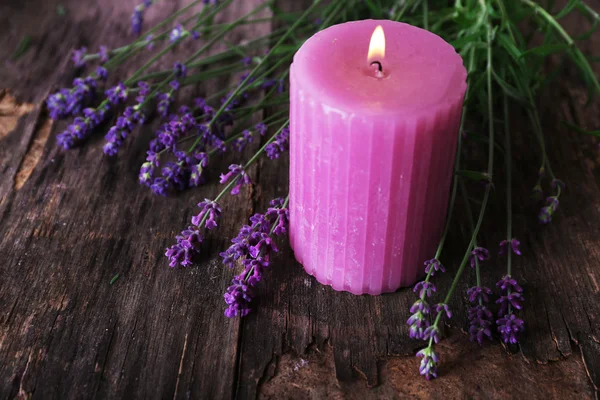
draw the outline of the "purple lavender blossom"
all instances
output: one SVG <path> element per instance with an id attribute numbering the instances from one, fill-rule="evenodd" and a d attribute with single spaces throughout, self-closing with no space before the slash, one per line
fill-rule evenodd
<path id="1" fill-rule="evenodd" d="M 65 89 L 61 89 L 61 90 L 49 96 L 46 102 L 47 107 L 51 118 L 54 120 L 65 118 L 69 115 L 67 108 L 70 95 L 71 97 L 69 90 Z"/>
<path id="2" fill-rule="evenodd" d="M 246 56 L 247 57 L 243 57 L 241 61 L 244 66 L 250 66 L 252 62 L 252 57 Z"/>
<path id="3" fill-rule="evenodd" d="M 418 299 L 411 307 L 410 311 L 412 314 L 407 321 L 407 325 L 409 325 L 409 337 L 416 339 L 425 339 L 425 331 L 430 325 L 429 321 L 427 316 L 430 314 L 431 310 L 429 304 L 423 299 Z"/>
<path id="4" fill-rule="evenodd" d="M 485 339 L 492 340 L 491 331 L 491 323 L 492 314 L 485 305 L 480 304 L 476 304 L 468 309 L 468 318 L 470 323 L 469 332 L 469 341 L 477 341 L 481 346 Z"/>
<path id="5" fill-rule="evenodd" d="M 153 36 L 152 34 L 148 34 L 145 38 L 144 40 L 147 44 L 146 43 L 146 48 L 147 50 L 151 50 L 153 49 L 155 44 L 153 40 Z"/>
<path id="6" fill-rule="evenodd" d="M 105 105 L 96 109 L 88 108 L 84 110 L 84 117 L 76 117 L 73 121 L 67 128 L 67 129 L 57 136 L 57 143 L 65 149 L 70 149 L 83 140 L 92 132 L 95 127 L 103 121 L 109 109 L 109 105 Z"/>
<path id="7" fill-rule="evenodd" d="M 478 260 L 481 262 L 487 260 L 489 257 L 489 251 L 486 249 L 482 247 L 476 247 L 472 250 L 471 255 L 469 261 L 470 259 L 470 264 L 471 268 L 474 268 L 476 264 L 476 260 Z"/>
<path id="8" fill-rule="evenodd" d="M 267 131 L 268 128 L 266 124 L 262 123 L 257 123 L 254 128 L 256 132 L 257 132 L 262 136 L 264 136 Z"/>
<path id="9" fill-rule="evenodd" d="M 244 270 L 238 275 L 234 277 L 224 296 L 225 301 L 228 307 L 225 311 L 225 315 L 230 318 L 237 316 L 243 317 L 249 313 L 250 305 L 253 295 L 251 288 L 256 286 L 262 280 L 265 271 L 269 266 L 271 253 L 278 251 L 271 236 L 284 217 L 287 224 L 287 210 L 280 201 L 272 203 L 272 209 L 277 211 L 264 214 L 256 214 L 250 218 L 251 225 L 244 225 L 237 236 L 232 241 L 232 245 L 224 252 L 220 254 L 223 258 L 223 262 L 231 268 L 237 260 L 241 260 Z M 286 231 L 287 227 L 282 230 Z"/>
<path id="10" fill-rule="evenodd" d="M 168 184 L 165 179 L 158 177 L 160 178 L 155 178 L 155 179 L 150 186 L 151 190 L 157 195 L 164 196 L 167 196 Z"/>
<path id="11" fill-rule="evenodd" d="M 283 152 L 287 150 L 288 143 L 289 139 L 289 133 L 290 135 L 289 127 L 284 127 L 282 130 L 271 143 L 268 144 L 265 150 L 267 155 L 270 159 L 277 159 Z"/>
<path id="12" fill-rule="evenodd" d="M 522 308 L 521 302 L 525 300 L 523 296 L 520 292 L 508 292 L 502 296 L 495 302 L 500 305 L 500 309 L 497 315 L 505 315 L 509 310 L 513 308 L 518 310 Z"/>
<path id="13" fill-rule="evenodd" d="M 552 221 L 552 217 L 558 208 L 559 204 L 558 196 L 551 196 L 546 199 L 546 206 L 541 209 L 537 219 L 543 224 L 547 224 Z"/>
<path id="14" fill-rule="evenodd" d="M 226 174 L 221 174 L 220 179 L 220 183 L 223 184 L 229 181 L 229 180 L 233 180 L 231 194 L 235 195 L 239 194 L 242 185 L 249 185 L 252 183 L 249 177 L 245 171 L 242 165 L 233 164 L 229 166 L 229 172 Z"/>
<path id="15" fill-rule="evenodd" d="M 173 100 L 173 96 L 170 92 L 168 93 L 160 93 L 158 96 L 159 101 L 158 102 L 157 109 L 158 113 L 162 118 L 166 118 L 169 112 L 170 105 L 172 104 Z"/>
<path id="16" fill-rule="evenodd" d="M 238 316 L 243 317 L 249 314 L 251 310 L 250 305 L 253 295 L 250 287 L 243 280 L 235 279 L 232 280 L 232 285 L 227 288 L 227 291 L 224 295 L 225 302 L 228 306 L 225 311 L 225 317 L 232 318 Z"/>
<path id="17" fill-rule="evenodd" d="M 289 224 L 289 212 L 288 208 L 281 208 L 282 203 L 277 204 L 277 200 L 281 200 L 283 203 L 283 199 L 276 199 L 271 202 L 271 206 L 268 210 L 266 214 L 267 218 L 270 218 L 278 221 L 278 222 L 273 231 L 275 235 L 279 236 L 283 235 L 287 233 L 287 227 Z"/>
<path id="18" fill-rule="evenodd" d="M 524 331 L 524 321 L 516 316 L 515 314 L 511 313 L 499 319 L 496 322 L 498 326 L 498 330 L 501 335 L 503 343 L 517 344 L 520 333 Z"/>
<path id="19" fill-rule="evenodd" d="M 190 177 L 189 184 L 192 187 L 196 187 L 204 183 L 203 173 L 208 164 L 208 157 L 205 152 L 200 152 L 195 155 L 196 162 L 191 165 Z"/>
<path id="20" fill-rule="evenodd" d="M 105 92 L 105 94 L 111 103 L 115 105 L 125 102 L 128 94 L 126 86 L 121 82 L 116 85 L 116 86 L 109 89 Z"/>
<path id="21" fill-rule="evenodd" d="M 134 12 L 131 17 L 132 31 L 135 35 L 141 34 L 144 17 L 144 13 L 147 8 L 152 4 L 152 0 L 144 0 L 143 3 L 135 7 Z"/>
<path id="22" fill-rule="evenodd" d="M 437 289 L 434 284 L 428 281 L 421 281 L 416 284 L 413 290 L 416 294 L 418 291 L 420 299 L 421 298 L 430 297 L 434 291 L 435 293 Z"/>
<path id="23" fill-rule="evenodd" d="M 522 288 L 514 278 L 509 275 L 506 275 L 495 284 L 501 290 L 501 297 L 495 302 L 500 305 L 498 316 L 503 318 L 497 319 L 498 330 L 504 343 L 510 343 L 514 344 L 518 342 L 519 335 L 524 329 L 524 322 L 515 316 L 514 311 L 522 308 L 521 302 L 524 301 L 523 292 Z"/>
<path id="24" fill-rule="evenodd" d="M 252 142 L 252 131 L 246 129 L 246 130 L 242 131 L 242 135 L 233 142 L 233 146 L 236 151 L 241 152 L 243 151 L 247 144 Z"/>
<path id="25" fill-rule="evenodd" d="M 441 337 L 441 333 L 438 327 L 434 324 L 426 328 L 424 332 L 423 339 L 427 340 L 432 339 L 435 343 L 439 343 Z"/>
<path id="26" fill-rule="evenodd" d="M 171 43 L 174 43 L 178 41 L 183 38 L 184 34 L 184 30 L 181 24 L 179 24 L 174 28 L 172 30 L 169 36 Z"/>
<path id="27" fill-rule="evenodd" d="M 489 302 L 489 296 L 492 292 L 488 287 L 474 286 L 467 291 L 468 298 L 472 306 L 468 311 L 468 317 L 470 325 L 469 329 L 470 341 L 477 341 L 481 346 L 485 338 L 491 339 L 491 332 L 490 328 L 492 323 L 491 319 L 492 315 L 485 305 Z"/>
<path id="28" fill-rule="evenodd" d="M 126 107 L 124 113 L 118 117 L 115 126 L 111 127 L 105 136 L 107 143 L 103 146 L 103 150 L 106 155 L 112 156 L 116 155 L 119 149 L 127 137 L 134 129 L 137 123 L 140 123 L 144 121 L 144 117 L 141 112 L 137 111 L 132 107 Z"/>
<path id="29" fill-rule="evenodd" d="M 442 273 L 446 271 L 444 267 L 439 260 L 435 259 L 431 259 L 424 262 L 425 268 L 425 273 L 428 274 L 430 273 L 430 276 L 434 276 L 436 272 L 441 271 Z"/>
<path id="30" fill-rule="evenodd" d="M 87 48 L 86 47 L 82 47 L 79 49 L 74 50 L 72 56 L 72 60 L 75 66 L 75 67 L 80 68 L 85 67 L 86 63 L 85 58 L 87 52 Z"/>
<path id="31" fill-rule="evenodd" d="M 105 63 L 109 60 L 109 52 L 107 47 L 103 45 L 101 47 L 100 45 L 98 56 L 99 54 L 100 59 L 100 63 L 104 64 Z"/>
<path id="32" fill-rule="evenodd" d="M 106 80 L 108 76 L 108 72 L 107 69 L 101 66 L 98 66 L 96 69 L 96 74 L 99 80 L 105 81 Z"/>
<path id="33" fill-rule="evenodd" d="M 139 180 L 140 184 L 147 186 L 149 186 L 152 184 L 154 176 L 154 165 L 150 162 L 146 162 L 142 164 L 139 175 Z"/>
<path id="34" fill-rule="evenodd" d="M 443 313 L 445 314 L 448 319 L 449 319 L 452 317 L 452 313 L 448 305 L 448 304 L 443 303 L 439 303 L 435 305 L 435 310 L 436 314 Z"/>
<path id="35" fill-rule="evenodd" d="M 488 296 L 492 294 L 492 292 L 489 288 L 485 287 L 475 286 L 467 290 L 467 295 L 471 303 L 474 303 L 480 300 L 485 303 L 489 302 L 489 298 Z"/>
<path id="36" fill-rule="evenodd" d="M 180 62 L 177 62 L 174 64 L 173 71 L 177 79 L 185 78 L 187 73 L 187 70 L 186 65 Z"/>
<path id="37" fill-rule="evenodd" d="M 432 347 L 427 347 L 417 352 L 416 356 L 422 358 L 419 370 L 420 374 L 424 376 L 428 380 L 438 377 L 438 370 L 437 366 L 439 362 L 439 358 L 438 354 L 434 351 Z"/>
<path id="38" fill-rule="evenodd" d="M 222 211 L 219 205 L 214 201 L 206 198 L 203 202 L 198 203 L 198 207 L 202 210 L 200 213 L 192 218 L 192 224 L 198 227 L 201 227 L 201 224 L 204 217 L 207 216 L 204 222 L 204 226 L 208 229 L 213 229 L 217 227 L 217 221 L 220 216 Z"/>
<path id="39" fill-rule="evenodd" d="M 199 252 L 199 248 L 203 240 L 199 230 L 195 226 L 191 226 L 176 236 L 176 243 L 167 249 L 165 254 L 169 259 L 171 268 L 179 265 L 186 267 L 192 264 L 192 257 Z"/>
<path id="40" fill-rule="evenodd" d="M 512 253 L 513 252 L 518 255 L 522 255 L 522 254 L 519 248 L 521 242 L 514 238 L 509 241 L 510 240 L 504 240 L 500 242 L 499 246 L 500 250 L 499 251 L 499 255 L 503 255 L 512 249 Z M 509 249 L 510 246 L 510 250 Z"/>

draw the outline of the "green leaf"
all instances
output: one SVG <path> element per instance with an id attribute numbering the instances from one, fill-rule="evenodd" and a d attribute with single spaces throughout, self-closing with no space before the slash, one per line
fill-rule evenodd
<path id="1" fill-rule="evenodd" d="M 519 90 L 515 87 L 511 85 L 503 79 L 494 71 L 492 71 L 494 77 L 496 81 L 506 94 L 508 96 L 516 100 L 521 104 L 528 108 L 532 108 L 534 107 Z"/>
<path id="2" fill-rule="evenodd" d="M 519 63 L 521 63 L 522 52 L 517 48 L 512 40 L 509 36 L 505 34 L 500 32 L 496 37 L 501 46 L 506 50 L 513 59 Z"/>
<path id="3" fill-rule="evenodd" d="M 376 5 L 371 1 L 373 0 L 365 0 L 364 4 L 365 3 L 375 18 L 381 18 L 381 8 Z"/>
<path id="4" fill-rule="evenodd" d="M 477 171 L 465 170 L 457 170 L 455 175 L 467 178 L 478 182 L 484 181 L 489 182 L 491 182 L 491 178 L 489 174 Z"/>
<path id="5" fill-rule="evenodd" d="M 566 44 L 548 44 L 540 46 L 528 50 L 522 53 L 521 54 L 521 58 L 531 54 L 543 57 L 556 53 L 563 52 L 569 49 L 571 47 Z"/>
<path id="6" fill-rule="evenodd" d="M 463 48 L 465 45 L 475 43 L 473 42 L 484 43 L 482 42 L 474 40 L 478 38 L 482 35 L 477 33 L 473 34 L 456 39 L 450 42 L 450 43 L 456 50 Z"/>
<path id="7" fill-rule="evenodd" d="M 117 274 L 113 276 L 113 277 L 110 281 L 110 285 L 112 285 L 118 280 L 120 275 L 117 272 Z"/>
<path id="8" fill-rule="evenodd" d="M 555 16 L 556 19 L 559 19 L 569 14 L 580 2 L 580 0 L 570 0 L 564 8 L 557 14 Z"/>
<path id="9" fill-rule="evenodd" d="M 30 36 L 25 36 L 21 41 L 14 52 L 13 53 L 11 57 L 12 60 L 15 60 L 22 56 L 22 55 L 26 53 L 30 46 L 32 39 Z"/>
<path id="10" fill-rule="evenodd" d="M 67 14 L 67 10 L 66 9 L 62 4 L 58 4 L 57 7 L 56 12 L 57 10 L 57 15 L 61 16 L 65 16 Z"/>
<path id="11" fill-rule="evenodd" d="M 576 125 L 566 121 L 562 121 L 562 124 L 575 131 L 579 133 L 595 136 L 600 137 L 600 130 L 596 130 L 590 131 L 584 129 Z"/>

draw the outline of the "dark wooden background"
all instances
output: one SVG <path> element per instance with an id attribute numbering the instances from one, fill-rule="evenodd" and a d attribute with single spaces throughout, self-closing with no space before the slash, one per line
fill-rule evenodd
<path id="1" fill-rule="evenodd" d="M 447 331 L 448 338 L 439 345 L 443 359 L 441 380 L 427 383 L 417 375 L 418 361 L 412 356 L 421 343 L 409 340 L 405 323 L 414 295 L 410 289 L 376 297 L 336 293 L 304 273 L 285 242 L 257 296 L 257 310 L 244 320 L 224 318 L 222 296 L 232 276 L 217 254 L 253 212 L 264 210 L 269 199 L 287 192 L 287 159 L 261 161 L 250 171 L 255 185 L 238 196 L 225 198 L 223 226 L 206 241 L 201 264 L 185 269 L 170 269 L 162 253 L 195 211 L 195 203 L 218 192 L 217 174 L 227 168 L 231 158 L 216 162 L 208 185 L 172 198 L 157 198 L 137 183 L 137 172 L 156 121 L 142 128 L 126 143 L 122 156 L 114 160 L 103 156 L 101 133 L 83 147 L 66 153 L 56 147 L 55 137 L 67 124 L 49 122 L 42 103 L 49 93 L 70 82 L 75 75 L 68 59 L 72 48 L 122 45 L 129 39 L 129 18 L 136 1 L 6 0 L 0 4 L 0 300 L 0 398 L 337 398 L 392 398 L 415 397 L 446 398 L 593 398 L 600 385 L 600 154 L 594 139 L 572 133 L 558 123 L 564 118 L 597 130 L 600 125 L 600 103 L 583 108 L 585 90 L 570 67 L 543 97 L 541 106 L 551 159 L 567 190 L 553 224 L 541 227 L 535 219 L 539 205 L 528 198 L 535 177 L 538 154 L 528 126 L 515 117 L 516 231 L 524 254 L 514 265 L 527 299 L 523 315 L 528 328 L 519 347 L 506 349 L 497 342 L 481 347 L 468 342 L 465 333 L 466 290 L 475 279 L 469 271 L 452 305 L 456 315 Z M 483 244 L 495 250 L 504 230 L 502 194 L 499 190 L 486 224 Z M 459 221 L 449 243 L 454 250 L 443 259 L 451 271 L 457 267 L 463 239 Z M 150 24 L 176 9 L 184 0 L 157 3 L 146 15 Z M 227 38 L 235 42 L 273 29 L 272 23 L 249 27 Z M 185 98 L 209 94 L 228 82 L 222 79 L 186 91 Z M 485 266 L 489 286 L 502 275 L 503 261 L 494 259 Z M 258 0 L 238 2 L 219 18 L 226 20 L 249 10 Z M 24 36 L 32 36 L 32 46 L 17 62 L 8 59 Z M 583 18 L 572 17 L 566 21 L 574 33 L 588 26 Z M 582 45 L 599 56 L 600 33 Z M 301 8 L 309 2 L 280 1 L 280 6 Z M 143 56 L 117 73 L 122 75 L 143 62 Z M 191 43 L 177 51 L 176 58 L 190 51 Z M 67 10 L 66 16 L 56 13 L 59 3 Z M 108 283 L 117 272 L 121 276 L 112 286 Z M 437 286 L 448 285 L 449 273 Z"/>

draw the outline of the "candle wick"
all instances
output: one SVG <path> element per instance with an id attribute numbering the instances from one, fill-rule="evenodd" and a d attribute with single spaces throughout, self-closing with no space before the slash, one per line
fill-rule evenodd
<path id="1" fill-rule="evenodd" d="M 377 64 L 378 68 L 378 71 L 381 72 L 382 72 L 382 66 L 381 62 L 377 61 L 372 61 L 370 65 Z"/>

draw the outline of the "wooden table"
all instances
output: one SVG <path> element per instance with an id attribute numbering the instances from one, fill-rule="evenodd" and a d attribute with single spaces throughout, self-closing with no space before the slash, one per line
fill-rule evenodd
<path id="1" fill-rule="evenodd" d="M 70 51 L 81 46 L 121 45 L 129 38 L 129 16 L 137 1 L 5 0 L 0 6 L 0 161 L 0 398 L 7 398 L 325 398 L 466 398 L 593 398 L 600 384 L 600 160 L 595 140 L 571 132 L 559 124 L 563 112 L 568 120 L 596 129 L 600 126 L 600 107 L 597 99 L 588 109 L 583 106 L 585 92 L 573 69 L 567 68 L 541 102 L 550 155 L 557 174 L 568 186 L 553 224 L 541 227 L 535 219 L 539 204 L 528 198 L 536 175 L 536 148 L 526 123 L 516 120 L 516 231 L 524 254 L 515 265 L 527 298 L 523 315 L 528 328 L 519 347 L 506 349 L 496 342 L 480 347 L 467 341 L 465 289 L 473 284 L 473 275 L 468 273 L 452 305 L 455 315 L 440 347 L 442 355 L 441 379 L 428 383 L 418 376 L 414 352 L 422 344 L 407 339 L 406 318 L 414 296 L 410 288 L 376 298 L 334 292 L 303 272 L 285 243 L 259 292 L 256 311 L 243 320 L 224 318 L 222 296 L 233 274 L 221 264 L 218 253 L 253 212 L 264 210 L 270 198 L 287 193 L 287 158 L 278 161 L 262 160 L 251 171 L 254 187 L 222 202 L 226 215 L 219 233 L 209 236 L 200 264 L 186 269 L 170 269 L 162 253 L 195 210 L 196 202 L 219 192 L 216 176 L 232 161 L 228 157 L 214 166 L 207 185 L 170 198 L 157 198 L 137 183 L 137 173 L 157 120 L 142 128 L 125 146 L 123 155 L 113 160 L 102 155 L 102 134 L 95 135 L 84 147 L 66 152 L 57 148 L 54 137 L 67 125 L 49 121 L 43 103 L 48 93 L 70 83 L 75 74 L 68 60 Z M 484 243 L 494 250 L 504 231 L 502 195 L 498 192 L 485 228 Z M 453 252 L 444 260 L 450 270 L 456 269 L 464 240 L 459 220 L 451 237 Z M 175 10 L 184 0 L 157 3 L 147 14 L 150 23 Z M 6 61 L 25 35 L 32 36 L 32 48 L 16 61 Z M 229 19 L 250 9 L 259 0 L 241 1 L 220 18 Z M 269 22 L 229 37 L 234 41 L 273 29 Z M 227 83 L 222 80 L 189 90 L 185 96 L 204 95 Z M 502 261 L 488 263 L 489 287 L 501 275 Z M 598 54 L 600 34 L 582 45 Z M 585 29 L 584 19 L 568 19 L 574 32 Z M 301 8 L 305 2 L 279 1 L 280 6 Z M 450 273 L 437 284 L 447 288 Z M 189 50 L 189 44 L 178 51 L 179 56 Z M 56 13 L 59 3 L 68 13 Z M 133 67 L 120 69 L 121 76 Z M 160 64 L 167 68 L 174 59 Z M 121 277 L 110 285 L 116 273 Z"/>

